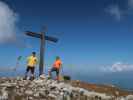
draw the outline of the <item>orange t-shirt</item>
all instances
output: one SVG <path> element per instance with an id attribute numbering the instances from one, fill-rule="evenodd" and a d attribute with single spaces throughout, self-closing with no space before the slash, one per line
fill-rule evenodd
<path id="1" fill-rule="evenodd" d="M 53 67 L 60 69 L 60 68 L 62 64 L 61 60 L 56 60 L 53 65 Z"/>

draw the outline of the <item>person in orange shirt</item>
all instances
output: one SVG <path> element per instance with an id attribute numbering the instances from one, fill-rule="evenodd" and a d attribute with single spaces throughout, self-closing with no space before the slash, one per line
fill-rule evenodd
<path id="1" fill-rule="evenodd" d="M 57 56 L 53 65 L 53 66 L 49 72 L 49 76 L 51 77 L 51 75 L 52 77 L 51 72 L 55 71 L 56 73 L 56 80 L 59 80 L 59 75 L 60 69 L 62 66 L 62 62 L 59 56 Z"/>

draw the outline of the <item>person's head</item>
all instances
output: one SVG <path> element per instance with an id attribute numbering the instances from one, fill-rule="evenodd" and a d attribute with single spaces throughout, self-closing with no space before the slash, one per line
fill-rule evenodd
<path id="1" fill-rule="evenodd" d="M 35 58 L 36 55 L 36 52 L 32 52 L 32 54 Z"/>
<path id="2" fill-rule="evenodd" d="M 56 60 L 59 60 L 61 58 L 58 56 L 56 56 Z"/>

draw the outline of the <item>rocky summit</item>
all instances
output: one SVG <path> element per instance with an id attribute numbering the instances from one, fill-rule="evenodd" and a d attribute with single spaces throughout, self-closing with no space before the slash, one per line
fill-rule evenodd
<path id="1" fill-rule="evenodd" d="M 22 80 L 24 79 L 20 77 L 14 78 L 6 78 L 2 77 L 4 78 L 0 78 L 0 100 L 133 100 L 133 95 L 123 96 L 117 97 L 113 95 L 108 95 L 105 93 L 101 93 L 95 92 L 91 90 L 87 90 L 79 87 L 75 87 L 71 85 L 71 82 L 60 82 L 46 78 L 46 77 L 42 79 L 43 78 L 36 79 L 32 81 L 28 80 Z"/>

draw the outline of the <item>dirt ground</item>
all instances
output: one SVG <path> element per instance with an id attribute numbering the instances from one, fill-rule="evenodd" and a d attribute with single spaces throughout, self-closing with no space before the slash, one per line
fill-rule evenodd
<path id="1" fill-rule="evenodd" d="M 114 86 L 102 85 L 94 84 L 90 83 L 82 82 L 78 80 L 74 80 L 70 82 L 72 83 L 71 84 L 75 87 L 80 87 L 86 89 L 90 91 L 94 91 L 100 93 L 105 93 L 109 95 L 120 96 L 122 96 L 133 95 L 133 91 L 129 91 L 123 90 L 119 88 Z"/>

